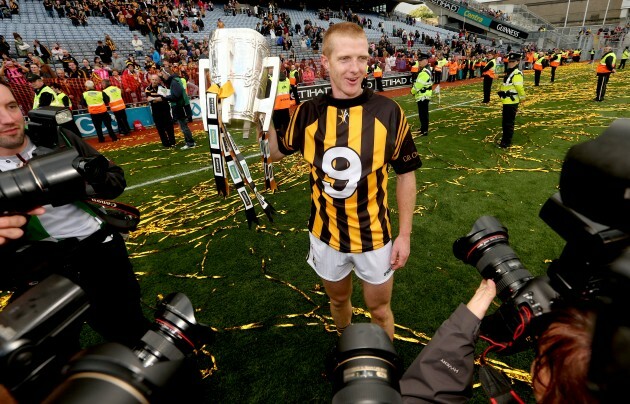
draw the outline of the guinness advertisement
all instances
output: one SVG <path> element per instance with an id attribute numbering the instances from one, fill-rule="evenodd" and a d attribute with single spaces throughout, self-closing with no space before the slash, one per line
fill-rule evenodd
<path id="1" fill-rule="evenodd" d="M 525 39 L 528 37 L 528 33 L 526 32 L 507 25 L 505 23 L 499 22 L 493 19 L 490 23 L 490 28 L 495 29 L 493 30 L 499 31 L 518 39 Z"/>
<path id="2" fill-rule="evenodd" d="M 304 87 L 298 86 L 298 92 L 301 101 L 307 101 L 312 99 L 327 92 L 331 89 L 330 83 L 327 82 L 319 85 L 307 86 Z M 384 76 L 382 80 L 383 86 L 384 89 L 388 89 L 400 87 L 411 87 L 411 74 L 400 74 L 402 75 Z M 375 81 L 373 78 L 368 78 L 368 87 L 373 90 L 376 90 Z"/>

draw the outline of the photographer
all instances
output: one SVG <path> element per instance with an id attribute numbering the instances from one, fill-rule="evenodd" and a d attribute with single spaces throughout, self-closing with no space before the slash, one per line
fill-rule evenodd
<path id="1" fill-rule="evenodd" d="M 474 366 L 474 353 L 475 343 L 478 336 L 480 323 L 496 294 L 496 286 L 493 280 L 483 280 L 476 292 L 467 305 L 461 304 L 451 316 L 439 328 L 432 339 L 406 371 L 400 381 L 401 392 L 405 403 L 419 403 L 430 402 L 451 403 L 468 401 L 472 395 L 472 382 Z"/>
<path id="2" fill-rule="evenodd" d="M 65 205 L 54 207 L 49 205 L 31 212 L 40 216 L 31 216 L 23 230 L 25 235 L 16 241 L 20 234 L 19 226 L 25 221 L 16 216 L 7 215 L 0 218 L 0 256 L 4 269 L 0 279 L 0 287 L 16 289 L 14 297 L 52 273 L 58 273 L 71 279 L 85 290 L 91 306 L 88 315 L 88 323 L 106 339 L 132 346 L 145 332 L 149 324 L 143 315 L 140 304 L 140 289 L 133 272 L 122 236 L 111 228 L 84 202 L 77 201 Z M 6 171 L 20 168 L 35 156 L 51 151 L 33 143 L 25 131 L 25 123 L 16 99 L 6 85 L 0 83 L 0 171 Z M 99 178 L 86 185 L 87 194 L 104 198 L 114 198 L 122 193 L 126 185 L 122 169 L 110 162 L 107 168 L 99 174 Z M 100 157 L 97 151 L 85 143 L 75 134 L 61 128 L 60 148 L 75 148 L 82 157 Z"/>

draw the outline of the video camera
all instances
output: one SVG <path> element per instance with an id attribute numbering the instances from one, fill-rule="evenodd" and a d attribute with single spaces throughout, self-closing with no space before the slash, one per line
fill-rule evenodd
<path id="1" fill-rule="evenodd" d="M 133 350 L 116 343 L 99 345 L 80 352 L 68 361 L 78 348 L 71 341 L 75 341 L 89 306 L 84 292 L 76 284 L 59 275 L 51 275 L 6 306 L 0 313 L 0 384 L 21 402 L 70 403 L 105 403 L 174 402 L 182 399 L 186 402 L 201 402 L 200 376 L 193 361 L 195 351 L 212 338 L 210 328 L 196 321 L 191 301 L 181 293 L 173 293 L 160 302 L 152 328 L 144 335 Z"/>

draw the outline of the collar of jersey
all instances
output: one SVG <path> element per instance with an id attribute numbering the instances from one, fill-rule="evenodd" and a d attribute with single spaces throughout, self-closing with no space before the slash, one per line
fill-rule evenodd
<path id="1" fill-rule="evenodd" d="M 358 96 L 354 98 L 348 99 L 338 99 L 333 97 L 330 90 L 326 95 L 326 99 L 329 105 L 338 108 L 345 109 L 350 108 L 366 103 L 373 93 L 372 89 L 364 89 L 362 93 Z"/>

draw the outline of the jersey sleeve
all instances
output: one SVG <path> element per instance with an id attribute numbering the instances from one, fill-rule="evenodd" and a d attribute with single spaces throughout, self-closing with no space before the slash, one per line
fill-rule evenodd
<path id="1" fill-rule="evenodd" d="M 284 134 L 277 132 L 278 142 L 278 148 L 281 153 L 285 155 L 290 155 L 301 149 L 302 141 L 304 134 L 305 125 L 303 124 L 307 118 L 308 112 L 307 113 L 308 107 L 304 107 L 310 103 L 301 103 L 294 112 L 290 120 L 288 128 Z"/>
<path id="2" fill-rule="evenodd" d="M 397 174 L 402 174 L 416 170 L 422 166 L 422 162 L 420 158 L 411 134 L 411 130 L 407 120 L 400 106 L 396 110 L 396 118 L 398 123 L 396 137 L 396 146 L 390 164 Z"/>

